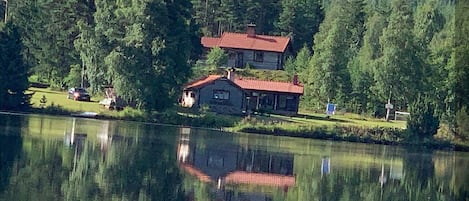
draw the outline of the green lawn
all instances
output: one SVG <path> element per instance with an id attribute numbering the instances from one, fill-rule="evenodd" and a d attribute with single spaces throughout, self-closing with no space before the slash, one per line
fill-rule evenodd
<path id="1" fill-rule="evenodd" d="M 39 88 L 34 88 L 32 87 L 28 90 L 35 93 L 32 97 L 31 102 L 33 108 L 42 108 L 40 101 L 44 95 L 47 101 L 43 106 L 46 107 L 51 105 L 60 106 L 67 110 L 79 112 L 95 112 L 100 113 L 108 110 L 98 104 L 102 97 L 91 97 L 91 102 L 81 101 L 75 101 L 71 99 L 67 99 L 67 91 L 54 91 L 49 89 Z"/>
<path id="2" fill-rule="evenodd" d="M 366 117 L 356 114 L 352 114 L 348 113 L 339 115 L 333 115 L 326 119 L 326 114 L 310 113 L 300 113 L 299 117 L 291 117 L 279 115 L 269 115 L 265 117 L 263 116 L 254 116 L 258 121 L 265 122 L 268 124 L 273 124 L 278 126 L 287 127 L 293 127 L 301 125 L 310 125 L 319 127 L 323 126 L 346 125 L 364 127 L 379 127 L 402 128 L 406 128 L 406 121 L 390 121 L 388 122 L 383 119 L 378 119 Z"/>
<path id="3" fill-rule="evenodd" d="M 325 118 L 326 114 L 310 113 L 300 113 L 300 117 L 291 117 L 279 115 L 259 116 L 254 116 L 262 122 L 273 123 L 278 122 L 281 124 L 288 124 L 288 126 L 305 125 L 325 126 L 342 125 L 347 125 L 371 127 L 388 127 L 405 128 L 406 124 L 405 121 L 393 121 L 387 122 L 382 119 L 377 119 L 365 117 L 357 114 L 353 114 L 345 113 L 347 114 L 334 115 L 329 118 Z M 44 107 L 52 105 L 59 106 L 66 110 L 77 112 L 94 112 L 118 117 L 117 112 L 108 110 L 97 104 L 103 97 L 91 97 L 91 102 L 79 101 L 75 101 L 67 98 L 67 91 L 54 91 L 49 89 L 37 88 L 30 88 L 29 91 L 34 92 L 31 102 L 33 108 L 41 108 L 40 99 L 44 96 L 46 97 L 47 101 Z"/>

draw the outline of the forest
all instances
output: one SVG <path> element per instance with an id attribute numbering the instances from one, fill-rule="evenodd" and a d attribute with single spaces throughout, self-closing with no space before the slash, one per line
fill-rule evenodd
<path id="1" fill-rule="evenodd" d="M 303 0 L 151 0 L 33 0 L 29 1 L 1 0 L 0 5 L 0 16 L 5 16 L 0 26 L 0 68 L 4 73 L 0 77 L 0 90 L 1 96 L 0 109 L 10 109 L 28 105 L 28 95 L 23 93 L 29 86 L 28 81 L 45 82 L 56 88 L 79 85 L 83 82 L 92 93 L 98 93 L 103 86 L 112 84 L 121 96 L 136 103 L 138 108 L 145 110 L 162 110 L 175 103 L 182 87 L 191 77 L 194 65 L 202 52 L 200 36 L 218 36 L 224 32 L 244 32 L 246 24 L 255 23 L 257 32 L 268 35 L 281 35 L 291 37 L 295 55 L 287 60 L 285 70 L 291 76 L 297 74 L 306 88 L 302 101 L 302 107 L 314 110 L 331 101 L 350 112 L 380 117 L 384 115 L 384 105 L 389 101 L 399 110 L 425 113 L 451 125 L 460 133 L 468 133 L 469 73 L 469 17 L 467 0 Z"/>

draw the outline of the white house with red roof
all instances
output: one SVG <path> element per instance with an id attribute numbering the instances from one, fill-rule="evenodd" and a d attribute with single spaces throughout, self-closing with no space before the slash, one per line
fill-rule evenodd
<path id="1" fill-rule="evenodd" d="M 223 33 L 221 37 L 202 37 L 201 42 L 206 52 L 213 47 L 219 47 L 226 51 L 229 54 L 228 67 L 244 68 L 248 63 L 250 67 L 258 69 L 281 70 L 283 69 L 284 62 L 287 56 L 291 55 L 291 41 L 289 37 L 276 36 L 260 35 L 256 34 L 255 25 L 249 23 L 246 33 L 233 33 L 227 32 Z"/>
<path id="2" fill-rule="evenodd" d="M 290 82 L 265 81 L 263 80 L 249 79 L 236 76 L 234 70 L 229 70 L 227 76 L 217 75 L 210 75 L 188 83 L 184 88 L 181 100 L 182 107 L 200 108 L 207 105 L 212 111 L 219 113 L 234 114 L 243 114 L 254 111 L 281 114 L 296 114 L 298 111 L 300 96 L 303 96 L 303 85 L 301 85 L 296 77 Z"/>

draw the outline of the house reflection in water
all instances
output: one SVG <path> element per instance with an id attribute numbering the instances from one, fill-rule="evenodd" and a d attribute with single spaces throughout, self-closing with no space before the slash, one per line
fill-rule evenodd
<path id="1" fill-rule="evenodd" d="M 272 196 L 267 192 L 249 192 L 246 190 L 243 192 L 233 192 L 240 190 L 235 187 L 242 185 L 255 187 L 247 189 L 257 189 L 256 187 L 264 187 L 279 188 L 286 192 L 295 185 L 295 178 L 293 171 L 294 156 L 291 154 L 270 152 L 262 150 L 251 149 L 247 146 L 241 146 L 234 144 L 220 144 L 216 142 L 206 142 L 203 147 L 198 147 L 197 143 L 190 140 L 191 131 L 190 128 L 181 128 L 178 149 L 178 155 L 179 165 L 186 173 L 196 177 L 199 180 L 208 183 L 217 190 L 216 196 L 217 200 L 236 201 L 240 200 L 247 201 L 263 201 L 272 200 Z"/>

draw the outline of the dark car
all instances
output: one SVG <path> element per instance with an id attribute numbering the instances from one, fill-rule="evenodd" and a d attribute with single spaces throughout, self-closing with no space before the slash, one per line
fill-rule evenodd
<path id="1" fill-rule="evenodd" d="M 90 101 L 90 96 L 87 91 L 83 88 L 75 87 L 68 89 L 68 93 L 67 97 L 68 99 L 79 100 L 86 101 Z"/>

